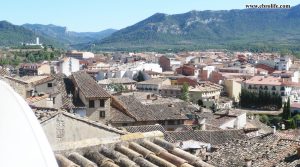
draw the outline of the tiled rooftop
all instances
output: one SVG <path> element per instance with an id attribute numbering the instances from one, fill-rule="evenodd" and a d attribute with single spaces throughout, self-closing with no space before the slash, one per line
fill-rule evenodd
<path id="1" fill-rule="evenodd" d="M 195 88 L 190 89 L 190 91 L 199 91 L 203 92 L 212 91 L 220 91 L 222 88 L 222 86 L 208 81 L 204 81 L 206 82 L 199 82 L 199 86 L 198 84 Z"/>
<path id="2" fill-rule="evenodd" d="M 133 84 L 137 82 L 129 78 L 110 78 L 108 79 L 100 80 L 99 79 L 98 84 L 103 84 L 105 85 L 113 83 L 120 84 Z"/>
<path id="3" fill-rule="evenodd" d="M 212 166 L 204 162 L 198 157 L 195 156 L 176 147 L 170 143 L 157 137 L 152 139 L 147 139 L 142 136 L 144 135 L 139 133 L 137 134 L 129 134 L 121 137 L 122 142 L 102 144 L 79 150 L 75 151 L 61 151 L 56 154 L 56 158 L 60 166 L 88 166 L 92 167 L 101 166 L 113 167 L 122 166 L 139 167 L 137 166 L 146 167 L 160 167 L 164 166 L 173 167 L 193 167 L 191 166 L 200 167 L 210 167 Z M 136 139 L 136 138 L 142 137 L 140 139 Z M 134 139 L 130 139 L 133 137 Z"/>
<path id="4" fill-rule="evenodd" d="M 81 71 L 73 73 L 72 74 L 72 78 L 75 83 L 75 86 L 79 86 L 77 87 L 82 91 L 83 95 L 87 98 L 108 98 L 110 97 L 110 94 L 105 91 L 102 87 L 98 85 L 96 81 L 85 72 Z"/>
<path id="5" fill-rule="evenodd" d="M 167 134 L 165 130 L 161 125 L 157 124 L 158 125 L 149 125 L 133 126 L 125 126 L 121 128 L 124 129 L 129 132 L 131 133 L 135 133 L 139 132 L 143 133 L 145 132 L 158 131 L 162 132 L 164 134 L 164 138 L 166 141 L 174 143 L 175 142 L 174 139 L 173 139 Z"/>
<path id="6" fill-rule="evenodd" d="M 138 121 L 144 121 L 165 120 L 184 120 L 188 118 L 183 114 L 181 114 L 178 110 L 178 108 L 173 107 L 175 108 L 170 107 L 167 105 L 146 105 L 140 102 L 134 95 L 130 95 L 126 96 L 120 95 L 122 96 L 116 96 L 116 98 L 127 111 Z"/>
<path id="7" fill-rule="evenodd" d="M 74 104 L 73 104 L 72 100 L 69 96 L 68 94 L 72 93 L 71 91 L 67 92 L 66 83 L 68 79 L 67 77 L 62 74 L 58 74 L 54 75 L 54 76 L 56 80 L 56 85 L 58 90 L 61 94 L 62 98 L 62 108 L 67 109 L 75 108 Z"/>
<path id="8" fill-rule="evenodd" d="M 256 167 L 260 166 L 263 167 L 267 167 L 276 166 L 279 162 L 284 161 L 285 158 L 293 154 L 299 146 L 299 141 L 288 140 L 284 139 L 280 139 L 277 135 L 271 134 L 266 135 L 257 137 L 247 140 L 237 140 L 221 145 L 217 151 L 211 154 L 212 159 L 208 162 L 216 166 L 243 166 L 246 164 L 246 160 L 252 161 L 252 166 Z"/>
<path id="9" fill-rule="evenodd" d="M 151 79 L 144 81 L 136 83 L 139 84 L 148 84 L 152 85 L 161 84 L 162 82 L 166 80 L 167 79 L 159 78 L 153 78 L 155 79 Z"/>
<path id="10" fill-rule="evenodd" d="M 245 81 L 246 84 L 253 84 L 268 85 L 278 85 L 278 86 L 282 84 L 281 79 L 282 78 L 270 76 L 264 77 L 266 76 L 255 76 L 250 79 Z"/>
<path id="11" fill-rule="evenodd" d="M 209 143 L 213 145 L 218 145 L 229 142 L 233 140 L 239 139 L 242 140 L 247 138 L 246 134 L 245 134 L 244 130 L 204 130 L 206 131 L 199 130 L 196 130 L 192 131 L 175 131 L 165 132 L 173 139 L 177 142 L 184 141 L 193 140 L 202 142 Z"/>

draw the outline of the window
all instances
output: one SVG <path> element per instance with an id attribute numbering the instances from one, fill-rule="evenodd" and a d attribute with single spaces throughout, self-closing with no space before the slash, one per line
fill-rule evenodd
<path id="1" fill-rule="evenodd" d="M 90 100 L 89 103 L 89 108 L 94 108 L 95 106 L 94 100 Z"/>
<path id="2" fill-rule="evenodd" d="M 168 125 L 175 125 L 175 121 L 173 120 L 168 120 Z"/>
<path id="3" fill-rule="evenodd" d="M 100 118 L 105 118 L 105 111 L 100 111 Z"/>
<path id="4" fill-rule="evenodd" d="M 53 104 L 55 104 L 55 97 L 53 97 Z"/>
<path id="5" fill-rule="evenodd" d="M 48 83 L 47 85 L 48 87 L 52 87 L 53 86 L 52 83 Z"/>
<path id="6" fill-rule="evenodd" d="M 105 107 L 105 100 L 104 99 L 100 99 L 100 107 Z"/>
<path id="7" fill-rule="evenodd" d="M 282 85 L 281 90 L 285 90 L 285 86 L 284 88 Z"/>
<path id="8" fill-rule="evenodd" d="M 285 96 L 285 93 L 283 92 L 281 92 L 281 96 Z"/>
<path id="9" fill-rule="evenodd" d="M 266 86 L 265 85 L 264 90 L 268 90 L 268 87 Z"/>
<path id="10" fill-rule="evenodd" d="M 276 87 L 274 86 L 273 85 L 272 90 L 276 90 Z"/>

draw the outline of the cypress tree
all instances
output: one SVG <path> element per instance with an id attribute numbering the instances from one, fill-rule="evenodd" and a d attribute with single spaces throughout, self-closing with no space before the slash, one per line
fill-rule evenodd
<path id="1" fill-rule="evenodd" d="M 290 104 L 290 99 L 289 97 L 286 105 L 286 108 L 287 112 L 286 110 L 287 114 L 288 119 L 292 118 L 291 117 Z"/>

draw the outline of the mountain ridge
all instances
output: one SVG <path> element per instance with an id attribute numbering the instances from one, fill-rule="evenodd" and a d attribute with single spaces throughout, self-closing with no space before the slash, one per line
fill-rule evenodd
<path id="1" fill-rule="evenodd" d="M 134 50 L 151 48 L 156 49 L 182 48 L 199 49 L 223 48 L 226 49 L 237 48 L 246 49 L 252 45 L 257 46 L 261 48 L 266 47 L 282 47 L 285 45 L 295 48 L 300 40 L 300 29 L 295 28 L 300 26 L 300 4 L 289 9 L 240 9 L 213 11 L 209 10 L 203 11 L 191 11 L 180 14 L 169 15 L 161 13 L 157 13 L 133 25 L 127 27 L 118 31 L 96 43 L 95 48 L 99 50 L 104 49 L 124 49 L 128 48 Z"/>
<path id="2" fill-rule="evenodd" d="M 74 49 L 71 47 L 78 45 L 82 43 L 90 43 L 94 41 L 100 40 L 104 38 L 117 31 L 118 30 L 112 29 L 108 29 L 97 32 L 83 32 L 67 31 L 67 27 L 59 26 L 51 24 L 46 25 L 40 24 L 31 24 L 27 23 L 22 25 L 15 25 L 5 20 L 0 21 L 0 46 L 19 46 L 23 43 L 31 43 L 35 42 L 36 37 L 40 38 L 41 43 L 48 45 L 52 45 L 60 48 L 69 49 Z"/>
<path id="3" fill-rule="evenodd" d="M 69 45 L 73 45 L 83 43 L 88 43 L 93 41 L 100 40 L 108 36 L 118 30 L 113 29 L 106 29 L 101 31 L 95 32 L 82 32 L 68 31 L 66 26 L 59 26 L 51 24 L 46 25 L 40 24 L 31 24 L 27 23 L 22 25 L 21 26 L 34 32 L 38 34 L 54 38 L 68 44 Z"/>

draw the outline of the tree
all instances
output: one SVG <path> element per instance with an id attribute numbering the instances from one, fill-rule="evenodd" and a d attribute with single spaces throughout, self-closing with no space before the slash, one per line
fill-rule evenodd
<path id="1" fill-rule="evenodd" d="M 198 101 L 198 105 L 201 106 L 203 106 L 203 102 L 200 98 Z"/>
<path id="2" fill-rule="evenodd" d="M 268 116 L 263 114 L 264 115 L 261 115 L 259 119 L 262 123 L 269 124 L 270 123 L 269 118 Z"/>
<path id="3" fill-rule="evenodd" d="M 242 89 L 240 96 L 240 103 L 241 107 L 245 107 L 248 108 L 253 106 L 258 107 L 262 107 L 271 106 L 271 107 L 275 106 L 279 109 L 282 108 L 282 99 L 280 95 L 279 94 L 271 95 L 270 92 L 265 91 L 253 92 L 249 91 L 245 89 Z"/>
<path id="4" fill-rule="evenodd" d="M 290 103 L 290 99 L 288 96 L 287 104 L 286 108 L 287 106 L 287 114 L 289 120 L 291 117 Z"/>
<path id="5" fill-rule="evenodd" d="M 182 94 L 181 99 L 187 102 L 189 102 L 190 97 L 189 96 L 189 85 L 185 82 L 183 85 L 182 90 Z"/>
<path id="6" fill-rule="evenodd" d="M 55 56 L 53 52 L 51 52 L 50 55 L 50 59 L 53 60 Z"/>
<path id="7" fill-rule="evenodd" d="M 295 129 L 296 127 L 296 123 L 294 119 L 290 118 L 291 119 L 286 120 L 287 125 L 287 129 Z"/>
<path id="8" fill-rule="evenodd" d="M 270 124 L 271 124 L 277 127 L 280 127 L 280 123 L 282 122 L 282 117 L 278 116 L 271 116 L 269 119 Z"/>
<path id="9" fill-rule="evenodd" d="M 142 71 L 139 71 L 135 76 L 133 79 L 138 82 L 145 81 L 144 74 L 143 75 Z"/>
<path id="10" fill-rule="evenodd" d="M 109 89 L 114 91 L 117 92 L 122 92 L 124 90 L 124 86 L 123 88 L 122 84 L 114 83 L 112 83 L 108 85 L 108 87 Z"/>
<path id="11" fill-rule="evenodd" d="M 282 116 L 283 119 L 286 120 L 290 119 L 291 118 L 290 103 L 290 98 L 288 98 L 288 101 L 284 103 L 283 111 Z"/>

